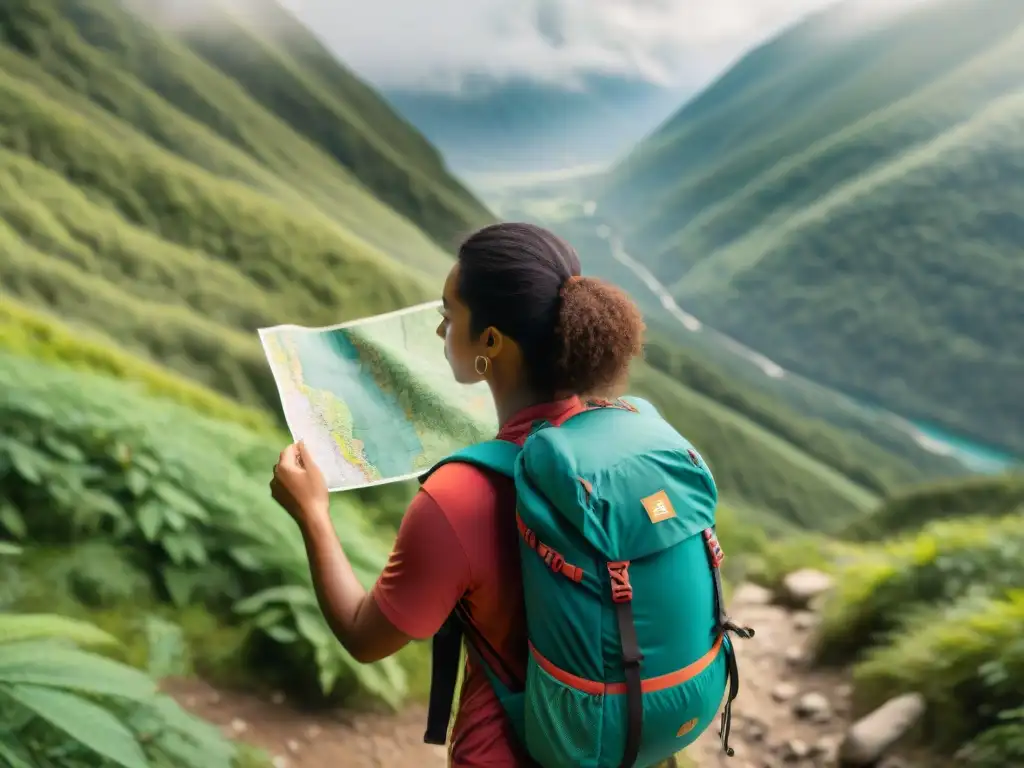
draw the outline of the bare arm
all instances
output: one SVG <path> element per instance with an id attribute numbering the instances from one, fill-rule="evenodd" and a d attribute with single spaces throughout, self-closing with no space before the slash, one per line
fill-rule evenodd
<path id="1" fill-rule="evenodd" d="M 318 602 L 328 624 L 345 649 L 360 663 L 370 663 L 392 655 L 405 646 L 412 638 L 397 629 L 383 614 L 375 601 L 358 580 L 328 517 L 319 516 L 311 518 L 301 526 Z"/>
<path id="2" fill-rule="evenodd" d="M 335 636 L 356 660 L 367 664 L 395 654 L 412 639 L 425 639 L 437 632 L 469 586 L 469 561 L 445 514 L 429 494 L 421 491 L 413 500 L 404 516 L 392 554 L 372 593 L 367 593 L 357 578 L 330 521 L 328 491 L 321 472 L 300 442 L 282 451 L 270 485 L 274 499 L 292 515 L 302 531 L 319 606 Z"/>

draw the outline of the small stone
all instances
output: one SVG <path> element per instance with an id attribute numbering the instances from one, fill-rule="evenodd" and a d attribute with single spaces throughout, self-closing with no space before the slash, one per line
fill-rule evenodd
<path id="1" fill-rule="evenodd" d="M 768 605 L 772 600 L 772 595 L 770 591 L 758 585 L 749 582 L 743 584 L 734 592 L 730 601 L 734 605 L 742 605 L 757 606 Z"/>
<path id="2" fill-rule="evenodd" d="M 210 694 L 208 698 L 208 703 L 216 705 L 220 703 L 221 697 L 219 693 L 215 692 Z"/>
<path id="3" fill-rule="evenodd" d="M 785 702 L 790 700 L 797 695 L 798 689 L 796 685 L 788 682 L 783 682 L 778 684 L 772 689 L 771 694 L 772 699 L 779 703 Z"/>
<path id="4" fill-rule="evenodd" d="M 817 723 L 827 722 L 832 717 L 832 710 L 830 702 L 823 694 L 813 692 L 802 695 L 794 706 L 793 711 L 797 717 Z"/>
<path id="5" fill-rule="evenodd" d="M 837 757 L 840 740 L 838 736 L 832 735 L 822 737 L 812 745 L 810 756 L 826 764 L 834 763 Z"/>
<path id="6" fill-rule="evenodd" d="M 818 623 L 818 619 L 817 615 L 809 611 L 801 611 L 793 615 L 793 625 L 796 630 L 801 631 L 806 631 L 815 627 Z"/>
<path id="7" fill-rule="evenodd" d="M 321 734 L 322 730 L 319 726 L 314 724 L 308 727 L 305 732 L 306 738 L 312 740 L 316 738 Z"/>
<path id="8" fill-rule="evenodd" d="M 231 731 L 237 735 L 244 733 L 248 728 L 247 722 L 239 718 L 232 718 L 230 725 Z"/>
<path id="9" fill-rule="evenodd" d="M 285 701 L 285 695 L 281 692 L 274 692 L 271 696 L 271 702 L 276 705 L 282 705 Z"/>
<path id="10" fill-rule="evenodd" d="M 804 651 L 798 647 L 794 646 L 787 649 L 784 657 L 787 664 L 794 667 L 803 665 L 806 659 Z"/>
<path id="11" fill-rule="evenodd" d="M 890 749 L 911 730 L 925 712 L 925 701 L 920 694 L 910 693 L 893 698 L 851 726 L 845 735 L 839 750 L 839 758 L 842 765 L 857 768 L 876 765 L 885 754 Z"/>
<path id="12" fill-rule="evenodd" d="M 184 698 L 184 703 L 187 708 L 194 708 L 197 706 L 198 702 L 197 698 L 193 695 L 189 695 Z"/>
<path id="13" fill-rule="evenodd" d="M 813 569 L 802 569 L 791 573 L 784 577 L 779 598 L 784 604 L 794 609 L 803 610 L 807 608 L 812 600 L 830 590 L 833 585 L 833 578 L 826 573 Z"/>
<path id="14" fill-rule="evenodd" d="M 793 739 L 784 743 L 781 750 L 781 755 L 784 761 L 789 762 L 797 762 L 810 756 L 811 752 L 810 746 L 805 742 L 799 739 Z"/>
<path id="15" fill-rule="evenodd" d="M 763 724 L 753 720 L 746 728 L 744 735 L 747 741 L 754 743 L 762 743 L 767 735 L 767 729 Z"/>
<path id="16" fill-rule="evenodd" d="M 272 758 L 271 765 L 275 768 L 288 768 L 289 762 L 287 758 L 281 755 L 277 755 Z"/>
<path id="17" fill-rule="evenodd" d="M 301 745 L 297 740 L 293 739 L 286 740 L 286 749 L 292 754 L 296 754 L 300 751 Z"/>

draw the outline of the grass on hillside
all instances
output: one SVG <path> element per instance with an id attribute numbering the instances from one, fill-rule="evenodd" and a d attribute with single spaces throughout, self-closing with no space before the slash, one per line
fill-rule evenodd
<path id="1" fill-rule="evenodd" d="M 877 509 L 855 521 L 841 532 L 842 538 L 857 541 L 879 541 L 917 529 L 926 523 L 942 520 L 964 520 L 972 518 L 995 518 L 1024 508 L 1024 475 L 1010 474 L 988 477 L 982 477 L 928 484 L 892 495 Z"/>
<path id="2" fill-rule="evenodd" d="M 148 394 L 177 403 L 200 415 L 239 424 L 258 432 L 270 432 L 275 429 L 274 420 L 267 412 L 243 406 L 234 401 L 183 377 L 172 374 L 164 368 L 121 350 L 110 339 L 94 338 L 73 329 L 51 316 L 32 310 L 0 294 L 0 351 L 34 359 L 54 365 L 64 366 L 138 384 Z"/>
<path id="3" fill-rule="evenodd" d="M 831 8 L 750 54 L 625 159 L 611 175 L 601 206 L 627 233 L 627 244 L 691 311 L 791 370 L 911 417 L 1024 454 L 1024 420 L 1015 384 L 1024 374 L 1024 328 L 1018 311 L 1024 274 L 1015 254 L 1020 248 L 1024 169 L 1019 162 L 1024 110 L 1020 49 L 1024 36 L 1024 6 L 1007 0 L 937 0 L 870 28 L 844 22 L 845 7 Z"/>
<path id="4" fill-rule="evenodd" d="M 29 3 L 18 0 L 0 18 L 0 31 L 10 47 L 27 55 L 57 80 L 176 152 L 201 163 L 195 152 L 224 168 L 226 162 L 247 175 L 253 170 L 238 153 L 225 152 L 225 145 L 239 149 L 305 194 L 312 193 L 314 203 L 355 223 L 360 219 L 338 206 L 356 207 L 390 224 L 392 241 L 407 241 L 407 248 L 429 251 L 415 229 L 386 214 L 388 205 L 449 250 L 456 236 L 490 218 L 488 212 L 444 168 L 428 142 L 350 72 L 329 57 L 320 42 L 274 2 L 248 3 L 243 11 L 219 1 L 207 4 L 199 24 L 185 24 L 161 3 L 126 4 L 86 0 L 47 0 Z M 202 42 L 216 38 L 221 60 L 207 60 L 213 51 Z M 365 220 L 362 225 L 371 233 L 375 227 Z"/>

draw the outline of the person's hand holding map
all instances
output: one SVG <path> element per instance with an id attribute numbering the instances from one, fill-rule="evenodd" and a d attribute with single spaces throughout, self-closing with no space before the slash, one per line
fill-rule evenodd
<path id="1" fill-rule="evenodd" d="M 457 449 L 493 436 L 498 424 L 486 383 L 465 386 L 454 382 L 436 331 L 440 302 L 434 302 L 326 328 L 306 328 L 287 324 L 258 331 L 280 393 L 284 414 L 294 441 L 302 441 L 324 475 L 329 490 L 337 491 L 414 478 Z"/>

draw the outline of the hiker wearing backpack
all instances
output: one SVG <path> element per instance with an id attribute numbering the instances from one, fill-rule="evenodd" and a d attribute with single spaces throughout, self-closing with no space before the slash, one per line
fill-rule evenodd
<path id="1" fill-rule="evenodd" d="M 636 398 L 611 399 L 642 347 L 643 320 L 626 294 L 605 282 L 580 275 L 580 261 L 569 244 L 538 226 L 510 223 L 487 226 L 465 240 L 444 286 L 440 336 L 455 378 L 461 383 L 488 382 L 501 426 L 496 439 L 461 451 L 430 469 L 404 517 L 390 560 L 373 589 L 367 593 L 356 578 L 329 521 L 326 485 L 312 460 L 299 443 L 283 451 L 271 484 L 274 496 L 302 528 L 320 606 L 339 640 L 355 659 L 366 664 L 394 654 L 411 640 L 433 639 L 432 683 L 426 742 L 445 744 L 464 638 L 468 659 L 448 751 L 454 768 L 508 768 L 537 765 L 547 768 L 640 768 L 654 765 L 686 747 L 713 722 L 725 697 L 721 735 L 727 753 L 730 706 L 739 686 L 731 638 L 753 633 L 732 623 L 725 614 L 719 571 L 722 554 L 713 530 L 717 488 L 701 455 L 646 402 Z"/>

